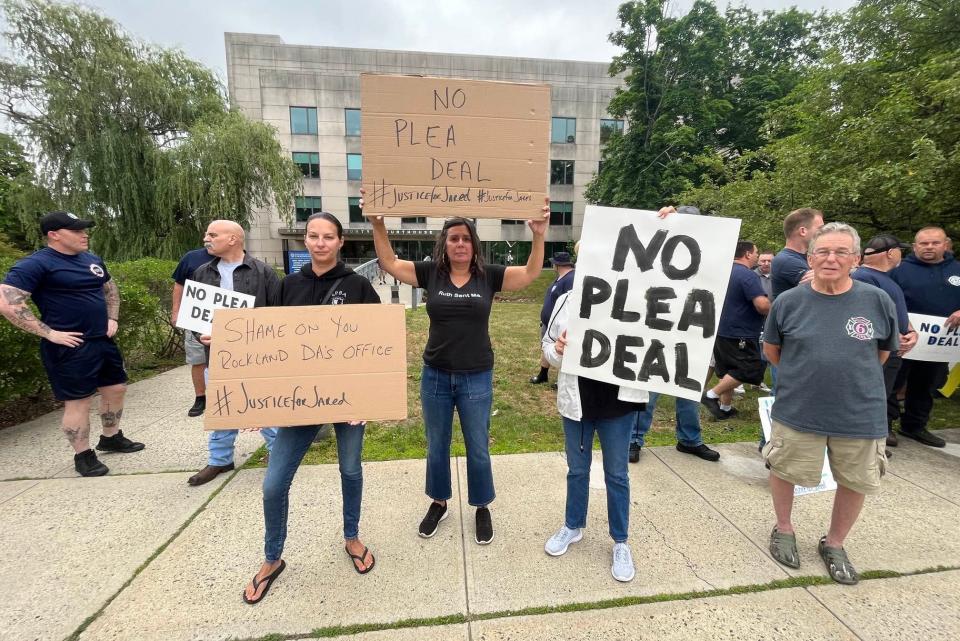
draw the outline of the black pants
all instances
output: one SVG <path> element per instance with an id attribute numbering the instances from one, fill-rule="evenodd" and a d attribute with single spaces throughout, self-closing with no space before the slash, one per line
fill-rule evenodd
<path id="1" fill-rule="evenodd" d="M 945 384 L 949 369 L 947 363 L 905 360 L 898 376 L 896 387 L 901 386 L 904 380 L 907 384 L 904 411 L 901 417 L 901 430 L 915 432 L 926 428 L 933 405 L 933 392 Z"/>
<path id="2" fill-rule="evenodd" d="M 902 358 L 895 354 L 891 353 L 884 366 L 883 370 L 885 390 L 887 397 L 887 414 L 888 430 L 892 432 L 892 423 L 900 418 L 900 409 L 896 391 L 898 387 L 896 384 L 903 362 Z"/>

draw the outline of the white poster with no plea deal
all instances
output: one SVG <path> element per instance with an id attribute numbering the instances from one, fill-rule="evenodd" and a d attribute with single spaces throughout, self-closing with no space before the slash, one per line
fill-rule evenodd
<path id="1" fill-rule="evenodd" d="M 654 391 L 692 400 L 701 399 L 731 269 L 740 227 L 739 219 L 677 214 L 660 219 L 654 211 L 587 206 L 585 214 L 574 287 L 569 302 L 570 319 L 562 368 L 564 372 L 626 387 Z"/>

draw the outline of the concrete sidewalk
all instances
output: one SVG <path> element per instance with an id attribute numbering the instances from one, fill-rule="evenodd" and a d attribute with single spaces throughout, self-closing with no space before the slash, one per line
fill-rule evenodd
<path id="1" fill-rule="evenodd" d="M 542 544 L 562 522 L 566 468 L 562 453 L 498 456 L 494 461 L 498 498 L 491 508 L 497 538 L 482 548 L 473 541 L 473 509 L 466 504 L 465 461 L 451 461 L 455 492 L 450 514 L 432 540 L 417 537 L 417 526 L 429 502 L 423 495 L 423 460 L 366 463 L 361 536 L 377 557 L 376 569 L 361 577 L 342 550 L 339 476 L 335 465 L 303 466 L 294 483 L 285 560 L 289 566 L 259 606 L 245 606 L 239 594 L 262 560 L 261 469 L 242 470 L 195 489 L 185 479 L 205 462 L 205 437 L 199 420 L 185 417 L 192 397 L 187 367 L 130 386 L 123 431 L 148 445 L 142 453 L 104 457 L 112 475 L 95 479 L 78 479 L 54 414 L 0 433 L 0 514 L 7 525 L 0 557 L 11 587 L 0 605 L 0 640 L 62 640 L 77 632 L 83 641 L 150 639 L 165 640 L 281 638 L 339 631 L 355 640 L 602 639 L 958 639 L 960 628 L 960 429 L 940 432 L 951 443 L 942 451 L 907 442 L 896 449 L 881 496 L 869 500 L 846 548 L 860 572 L 886 572 L 851 588 L 829 584 L 814 548 L 829 519 L 832 492 L 798 498 L 795 513 L 803 566 L 794 572 L 774 563 L 765 550 L 773 516 L 763 466 L 752 443 L 722 445 L 722 461 L 714 465 L 664 447 L 645 449 L 639 464 L 630 466 L 632 494 L 630 538 L 638 573 L 632 583 L 620 584 L 609 575 L 610 551 L 600 457 L 595 454 L 589 522 L 584 538 L 559 559 L 545 556 Z M 238 465 L 262 443 L 256 434 L 242 434 L 238 442 Z M 362 633 L 364 624 L 387 629 Z"/>

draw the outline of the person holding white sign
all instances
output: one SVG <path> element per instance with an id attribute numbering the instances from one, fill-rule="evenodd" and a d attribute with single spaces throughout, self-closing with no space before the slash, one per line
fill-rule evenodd
<path id="1" fill-rule="evenodd" d="M 272 268 L 262 261 L 255 259 L 244 251 L 245 238 L 244 229 L 235 222 L 227 220 L 215 220 L 209 224 L 204 237 L 204 246 L 215 258 L 195 270 L 193 280 L 203 284 L 212 285 L 255 297 L 254 307 L 274 306 L 279 300 L 280 279 Z M 208 438 L 209 459 L 206 466 L 188 479 L 188 485 L 195 486 L 205 484 L 220 474 L 234 469 L 234 445 L 238 430 L 212 430 Z M 265 428 L 259 430 L 270 450 L 276 433 L 275 428 Z M 210 336 L 202 336 L 200 340 L 207 347 L 206 354 L 208 363 Z"/>
<path id="2" fill-rule="evenodd" d="M 307 218 L 304 242 L 310 254 L 311 262 L 303 266 L 300 271 L 285 277 L 281 284 L 279 305 L 284 306 L 359 304 L 380 304 L 381 300 L 369 281 L 344 265 L 339 259 L 339 252 L 344 243 L 342 225 L 336 217 L 326 212 L 317 212 Z M 289 490 L 300 463 L 320 429 L 321 425 L 280 428 L 273 444 L 267 473 L 263 483 L 263 496 L 265 531 L 265 559 L 260 569 L 244 590 L 243 599 L 248 604 L 257 603 L 265 596 L 272 582 L 286 567 L 282 554 L 286 537 L 289 508 Z M 358 538 L 363 486 L 361 459 L 365 421 L 334 423 L 342 494 L 343 532 L 346 552 L 358 574 L 366 574 L 374 568 L 375 558 Z"/>
<path id="3" fill-rule="evenodd" d="M 946 318 L 943 326 L 947 329 L 960 327 L 960 264 L 947 249 L 949 240 L 944 230 L 938 227 L 925 227 L 916 233 L 913 248 L 913 254 L 904 259 L 898 267 L 890 272 L 890 276 L 903 290 L 908 312 Z M 900 418 L 900 434 L 932 447 L 945 447 L 945 440 L 929 432 L 927 426 L 933 405 L 933 392 L 945 383 L 948 373 L 947 363 L 912 360 L 905 360 L 898 379 L 898 383 L 906 382 L 906 395 L 903 414 Z"/>
<path id="4" fill-rule="evenodd" d="M 638 412 L 644 409 L 648 396 L 647 391 L 627 388 L 566 373 L 561 370 L 558 376 L 557 408 L 563 419 L 566 458 L 568 466 L 564 524 L 545 544 L 545 552 L 553 557 L 563 555 L 571 544 L 581 540 L 586 523 L 594 433 L 600 439 L 607 499 L 609 533 L 613 541 L 611 573 L 616 580 L 625 582 L 634 579 L 635 571 L 630 548 L 627 543 L 629 522 L 630 490 L 628 470 L 628 448 Z M 542 340 L 543 356 L 553 366 L 560 369 L 566 345 L 570 293 L 565 293 L 558 299 Z"/>
<path id="5" fill-rule="evenodd" d="M 205 350 L 192 331 L 184 330 L 184 347 L 186 363 L 191 365 L 191 377 L 195 393 L 195 402 L 188 412 L 188 417 L 198 417 L 204 413 L 206 404 L 204 372 L 206 360 Z M 172 293 L 171 308 L 171 323 L 176 326 L 184 291 L 185 280 L 191 279 L 194 271 L 214 258 L 205 248 L 188 251 L 181 259 L 172 275 L 174 282 Z"/>
<path id="6" fill-rule="evenodd" d="M 377 257 L 385 271 L 406 284 L 427 289 L 429 293 L 426 305 L 430 326 L 421 381 L 421 398 L 428 448 L 425 493 L 433 500 L 419 527 L 420 536 L 431 538 L 447 515 L 447 502 L 452 496 L 449 460 L 454 409 L 458 411 L 467 453 L 468 503 L 475 507 L 475 541 L 481 545 L 489 544 L 495 535 L 488 505 L 496 498 L 489 452 L 489 427 L 493 396 L 493 372 L 494 356 L 489 336 L 489 319 L 495 292 L 524 289 L 540 275 L 544 257 L 544 237 L 549 220 L 548 202 L 542 219 L 527 221 L 534 239 L 526 266 L 485 265 L 478 236 L 473 223 L 466 218 L 451 218 L 446 221 L 436 241 L 431 262 L 416 262 L 399 259 L 392 249 L 382 216 L 371 217 Z"/>
<path id="7" fill-rule="evenodd" d="M 899 335 L 895 308 L 889 296 L 874 286 L 852 280 L 850 274 L 861 250 L 858 232 L 844 223 L 829 223 L 812 234 L 808 255 L 814 278 L 776 297 L 764 328 L 764 349 L 769 361 L 780 368 L 776 401 L 773 405 L 771 437 L 762 450 L 770 471 L 769 481 L 776 519 L 768 547 L 775 561 L 796 569 L 800 564 L 792 518 L 795 485 L 811 487 L 820 483 L 825 448 L 837 486 L 829 532 L 819 540 L 818 551 L 832 579 L 842 584 L 856 584 L 859 578 L 842 545 L 860 514 L 866 495 L 878 493 L 885 470 L 886 400 L 882 368 L 890 353 L 899 349 Z"/>

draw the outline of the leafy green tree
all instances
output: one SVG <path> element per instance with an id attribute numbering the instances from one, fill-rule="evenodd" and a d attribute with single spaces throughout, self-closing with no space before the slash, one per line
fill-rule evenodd
<path id="1" fill-rule="evenodd" d="M 9 57 L 0 62 L 0 112 L 12 122 L 38 160 L 38 177 L 58 205 L 98 221 L 93 243 L 97 251 L 114 260 L 147 256 L 172 258 L 197 245 L 210 218 L 230 218 L 247 226 L 256 210 L 274 205 L 288 217 L 302 181 L 298 169 L 282 151 L 270 126 L 253 122 L 229 108 L 221 83 L 207 69 L 177 51 L 159 48 L 132 39 L 115 22 L 81 6 L 34 0 L 3 0 L 0 4 L 6 20 Z M 20 212 L 26 228 L 37 223 L 29 208 Z"/>

